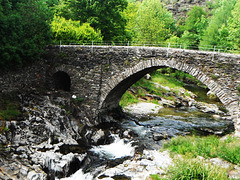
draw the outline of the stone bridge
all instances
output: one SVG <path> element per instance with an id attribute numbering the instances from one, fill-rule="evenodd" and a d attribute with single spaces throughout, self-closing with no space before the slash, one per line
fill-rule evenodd
<path id="1" fill-rule="evenodd" d="M 161 67 L 169 67 L 186 72 L 195 77 L 215 93 L 220 100 L 232 115 L 235 125 L 236 132 L 240 132 L 239 101 L 240 98 L 238 94 L 237 88 L 240 84 L 240 55 L 179 49 L 174 49 L 155 47 L 141 47 L 119 46 L 82 46 L 68 45 L 64 46 L 48 46 L 47 53 L 45 58 L 50 66 L 47 71 L 48 84 L 54 88 L 70 91 L 71 95 L 74 95 L 81 100 L 82 111 L 88 112 L 81 118 L 85 119 L 85 123 L 89 125 L 95 125 L 101 122 L 100 115 L 119 107 L 119 102 L 121 97 L 128 88 L 146 74 Z"/>

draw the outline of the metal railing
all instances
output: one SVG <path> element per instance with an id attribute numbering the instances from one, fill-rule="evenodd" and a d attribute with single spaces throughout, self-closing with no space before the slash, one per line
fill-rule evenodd
<path id="1" fill-rule="evenodd" d="M 180 43 L 173 43 L 163 42 L 153 43 L 135 42 L 129 42 L 131 41 L 123 42 L 111 42 L 105 41 L 99 42 L 95 41 L 87 42 L 80 42 L 82 43 L 70 41 L 64 42 L 66 41 L 60 41 L 59 44 L 62 45 L 73 45 L 100 46 L 134 46 L 153 47 L 163 47 L 168 48 L 187 49 L 192 50 L 209 51 L 219 53 L 225 53 L 240 54 L 240 50 L 229 47 L 223 46 L 217 46 L 205 45 L 197 46 L 192 44 Z"/>

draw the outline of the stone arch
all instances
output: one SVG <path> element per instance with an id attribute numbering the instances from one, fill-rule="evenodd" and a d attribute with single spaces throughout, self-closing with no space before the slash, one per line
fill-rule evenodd
<path id="1" fill-rule="evenodd" d="M 67 75 L 69 74 L 63 71 L 58 71 L 54 73 L 53 76 L 53 80 L 55 89 L 67 91 L 70 91 L 71 89 L 71 79 L 69 75 Z"/>
<path id="2" fill-rule="evenodd" d="M 127 89 L 146 74 L 154 70 L 158 69 L 162 67 L 168 67 L 183 71 L 193 76 L 205 85 L 213 92 L 214 92 L 219 99 L 230 112 L 231 114 L 238 109 L 237 100 L 232 98 L 231 93 L 228 89 L 218 84 L 211 78 L 206 75 L 198 68 L 185 62 L 179 61 L 173 58 L 170 60 L 165 60 L 153 59 L 140 62 L 131 68 L 126 69 L 125 71 L 114 76 L 109 79 L 107 83 L 103 85 L 102 92 L 99 105 L 99 109 L 102 111 L 113 109 L 119 107 L 119 102 L 122 96 Z"/>

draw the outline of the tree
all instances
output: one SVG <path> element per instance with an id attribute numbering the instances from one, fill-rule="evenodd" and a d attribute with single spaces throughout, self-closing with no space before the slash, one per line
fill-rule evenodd
<path id="1" fill-rule="evenodd" d="M 187 46 L 184 48 L 188 48 L 188 46 L 190 46 L 196 48 L 197 48 L 199 44 L 203 34 L 208 24 L 208 22 L 206 18 L 207 13 L 204 11 L 202 7 L 194 6 L 187 14 L 187 18 L 184 26 L 183 27 L 184 31 L 185 30 L 181 38 L 181 41 Z"/>
<path id="2" fill-rule="evenodd" d="M 51 16 L 47 4 L 41 1 L 29 0 L 20 1 L 10 0 L 2 0 L 0 4 L 0 52 L 1 50 L 0 59 L 0 64 L 1 68 L 7 68 L 15 66 L 20 66 L 24 64 L 39 58 L 42 51 L 46 44 L 50 43 L 51 37 L 51 33 L 49 24 L 47 22 Z"/>
<path id="3" fill-rule="evenodd" d="M 132 39 L 136 38 L 136 33 L 135 24 L 137 16 L 137 12 L 139 8 L 139 6 L 142 4 L 139 2 L 129 2 L 127 8 L 123 11 L 123 15 L 127 21 L 126 27 L 127 37 L 128 40 L 132 40 Z"/>
<path id="4" fill-rule="evenodd" d="M 61 17 L 63 17 L 67 20 L 72 19 L 74 19 L 74 16 L 72 11 L 70 7 L 71 3 L 71 1 L 63 0 L 59 0 L 58 4 L 56 4 L 53 8 L 54 15 Z"/>
<path id="5" fill-rule="evenodd" d="M 198 33 L 202 33 L 202 29 L 206 27 L 205 26 L 204 18 L 206 18 L 207 13 L 204 11 L 202 7 L 197 6 L 193 6 L 191 10 L 187 13 L 187 18 L 185 24 L 184 29 L 190 32 L 191 33 L 197 34 Z"/>
<path id="6" fill-rule="evenodd" d="M 175 28 L 174 22 L 175 23 L 171 13 L 169 13 L 165 7 L 163 5 L 161 1 L 157 0 L 146 0 L 144 1 L 143 1 L 138 11 L 138 16 L 136 20 L 137 39 L 136 40 L 146 43 L 155 43 L 159 42 L 164 41 L 170 37 Z"/>
<path id="7" fill-rule="evenodd" d="M 75 43 L 80 43 L 94 41 L 102 41 L 102 37 L 100 32 L 96 32 L 89 24 L 90 23 L 83 23 L 81 26 L 79 21 L 66 20 L 65 18 L 55 16 L 51 24 L 52 29 L 55 40 L 60 41 L 60 40 L 65 42 L 66 43 L 74 42 Z"/>
<path id="8" fill-rule="evenodd" d="M 230 16 L 231 16 L 231 12 L 234 7 L 236 0 L 222 0 L 221 2 L 221 6 L 215 10 L 215 14 L 213 14 L 213 15 L 206 30 L 205 29 L 203 37 L 200 43 L 200 46 L 215 46 L 220 45 L 221 47 L 221 42 L 220 42 L 218 37 L 219 35 L 219 30 L 223 25 L 227 25 L 227 22 Z"/>
<path id="9" fill-rule="evenodd" d="M 72 2 L 68 4 L 68 5 L 73 13 L 73 18 L 74 20 L 78 20 L 82 23 L 88 22 L 94 29 L 99 30 L 100 30 L 102 34 L 105 41 L 121 41 L 126 40 L 126 32 L 125 28 L 126 24 L 126 20 L 121 14 L 123 11 L 127 6 L 127 1 L 125 0 L 69 0 Z"/>
<path id="10" fill-rule="evenodd" d="M 240 15 L 240 1 L 237 1 L 237 2 L 232 12 L 232 16 L 229 20 L 228 25 L 228 33 L 229 33 L 227 38 L 231 43 L 232 47 L 239 50 L 240 48 L 240 17 L 239 19 Z"/>

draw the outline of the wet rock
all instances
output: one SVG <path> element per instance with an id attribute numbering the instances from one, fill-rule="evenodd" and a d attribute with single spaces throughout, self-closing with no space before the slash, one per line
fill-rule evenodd
<path id="1" fill-rule="evenodd" d="M 34 171 L 30 171 L 27 175 L 27 179 L 30 180 L 43 180 L 47 179 L 47 175 L 44 173 L 39 173 Z"/>
<path id="2" fill-rule="evenodd" d="M 146 98 L 147 97 L 153 98 L 151 99 L 161 100 L 161 97 L 154 94 L 145 94 Z"/>
<path id="3" fill-rule="evenodd" d="M 156 174 L 160 173 L 162 174 L 167 173 L 163 170 L 165 169 L 170 165 L 172 164 L 172 160 L 169 155 L 168 151 L 161 152 L 149 150 L 144 150 L 142 154 L 137 154 L 135 158 L 131 160 L 127 160 L 120 164 L 112 168 L 107 169 L 100 174 L 98 175 L 97 179 L 101 179 L 105 177 L 110 178 L 114 178 L 117 174 L 119 177 L 122 176 L 128 177 L 131 179 L 145 179 L 151 174 Z"/>
<path id="4" fill-rule="evenodd" d="M 196 102 L 195 106 L 200 110 L 205 113 L 211 113 L 220 114 L 224 114 L 223 112 L 219 110 L 218 106 L 215 104 L 209 104 L 202 102 Z"/>
<path id="5" fill-rule="evenodd" d="M 168 138 L 168 134 L 154 133 L 153 136 L 153 140 L 158 141 L 165 139 L 167 139 Z"/>
<path id="6" fill-rule="evenodd" d="M 105 134 L 103 130 L 101 129 L 97 130 L 99 131 L 95 131 L 91 137 L 92 144 L 95 145 L 99 144 L 100 141 L 104 141 L 105 137 Z"/>

